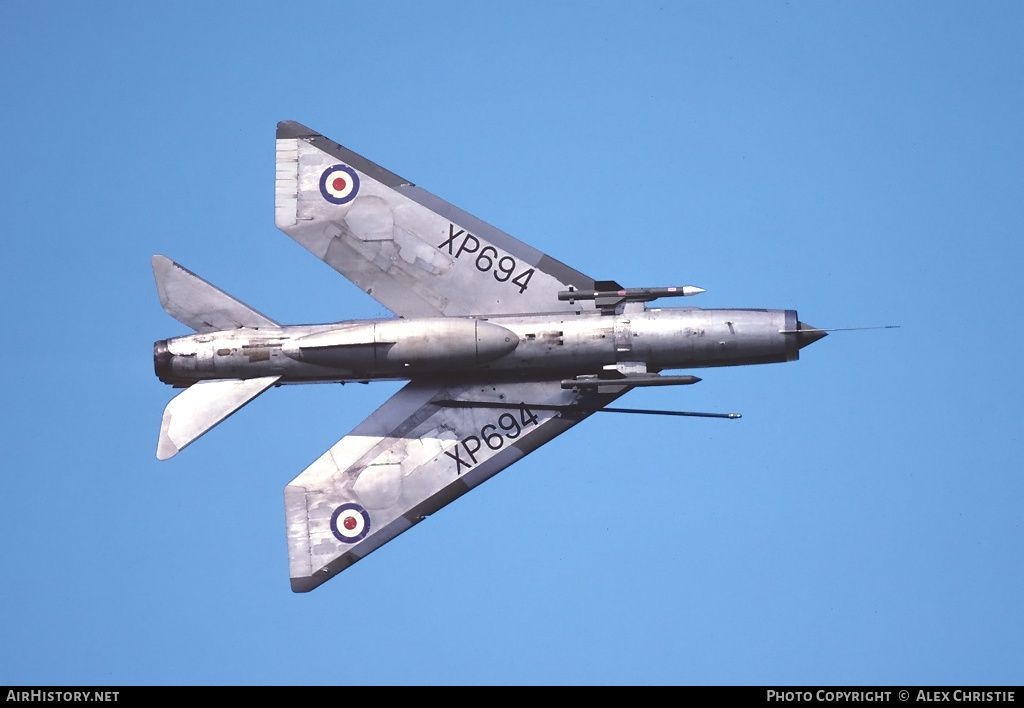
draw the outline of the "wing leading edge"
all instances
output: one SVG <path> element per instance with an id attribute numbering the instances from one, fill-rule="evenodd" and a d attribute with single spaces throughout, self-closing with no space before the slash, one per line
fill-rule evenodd
<path id="1" fill-rule="evenodd" d="M 410 382 L 291 482 L 285 489 L 285 499 L 291 584 L 295 592 L 309 592 L 425 518 L 568 429 L 624 393 L 586 393 L 562 389 L 559 381 L 488 384 L 446 384 Z M 572 411 L 544 410 L 540 406 L 577 406 Z M 501 407 L 487 408 L 489 401 Z M 463 407 L 450 402 L 470 403 Z"/>
<path id="2" fill-rule="evenodd" d="M 395 313 L 403 317 L 455 316 L 579 310 L 580 305 L 558 300 L 558 292 L 572 287 L 582 290 L 593 289 L 595 281 L 296 122 L 288 121 L 277 124 L 276 226 Z"/>

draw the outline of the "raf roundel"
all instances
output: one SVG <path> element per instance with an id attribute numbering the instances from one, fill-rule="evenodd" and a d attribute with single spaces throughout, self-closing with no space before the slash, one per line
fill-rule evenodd
<path id="1" fill-rule="evenodd" d="M 333 513 L 330 524 L 331 531 L 340 542 L 351 544 L 359 542 L 370 532 L 370 518 L 366 510 L 356 503 L 347 503 L 338 507 Z"/>
<path id="2" fill-rule="evenodd" d="M 359 191 L 359 178 L 355 170 L 345 164 L 337 164 L 328 168 L 322 173 L 319 183 L 321 194 L 327 201 L 337 205 L 343 205 L 353 200 Z"/>

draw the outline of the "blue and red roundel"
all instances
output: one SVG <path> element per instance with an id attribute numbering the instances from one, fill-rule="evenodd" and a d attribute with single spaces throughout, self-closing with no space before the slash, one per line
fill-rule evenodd
<path id="1" fill-rule="evenodd" d="M 329 202 L 339 205 L 346 204 L 354 199 L 359 189 L 359 179 L 357 173 L 349 166 L 342 164 L 338 164 L 328 168 L 322 173 L 319 183 L 321 194 Z"/>
<path id="2" fill-rule="evenodd" d="M 369 533 L 371 524 L 369 515 L 365 509 L 356 503 L 347 503 L 339 506 L 334 512 L 330 522 L 331 531 L 339 541 L 350 544 L 359 542 Z"/>

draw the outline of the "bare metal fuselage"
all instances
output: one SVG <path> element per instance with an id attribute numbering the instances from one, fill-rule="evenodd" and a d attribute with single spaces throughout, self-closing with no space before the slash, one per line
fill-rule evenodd
<path id="1" fill-rule="evenodd" d="M 205 380 L 280 376 L 279 383 L 337 382 L 444 377 L 537 378 L 592 376 L 615 369 L 625 373 L 791 361 L 798 358 L 799 349 L 824 335 L 799 323 L 794 310 L 669 308 L 649 309 L 641 304 L 630 304 L 617 314 L 583 311 L 514 316 L 395 319 L 349 321 L 330 324 L 238 329 L 197 334 L 156 342 L 154 352 L 156 373 L 163 382 L 181 387 Z"/>

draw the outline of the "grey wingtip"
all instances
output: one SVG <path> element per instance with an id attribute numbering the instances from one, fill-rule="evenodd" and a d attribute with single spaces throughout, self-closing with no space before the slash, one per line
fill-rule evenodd
<path id="1" fill-rule="evenodd" d="M 180 450 L 170 439 L 164 429 L 161 429 L 160 437 L 158 443 L 156 455 L 157 459 L 161 461 L 167 460 L 175 456 Z"/>
<path id="2" fill-rule="evenodd" d="M 167 257 L 160 255 L 154 255 L 151 260 L 152 267 L 159 299 L 162 307 L 167 311 L 167 307 L 169 300 L 165 285 L 165 280 L 171 268 L 176 264 Z"/>
<path id="3" fill-rule="evenodd" d="M 307 593 L 324 583 L 327 578 L 307 577 L 294 577 L 290 578 L 291 590 L 296 593 Z"/>
<path id="4" fill-rule="evenodd" d="M 180 450 L 177 446 L 171 439 L 169 434 L 171 421 L 170 404 L 169 403 L 162 417 L 157 449 L 156 456 L 158 460 L 163 461 L 174 457 Z"/>
<path id="5" fill-rule="evenodd" d="M 164 461 L 170 459 L 176 455 L 179 451 L 175 446 L 167 447 L 163 445 L 161 440 L 161 445 L 158 446 L 156 457 L 160 461 Z"/>
<path id="6" fill-rule="evenodd" d="M 175 265 L 171 259 L 161 255 L 154 255 L 151 260 L 151 263 L 154 274 L 157 277 L 158 281 L 169 271 L 171 267 Z"/>
<path id="7" fill-rule="evenodd" d="M 295 121 L 282 121 L 277 124 L 277 128 L 276 139 L 303 138 L 319 136 L 319 133 Z"/>

